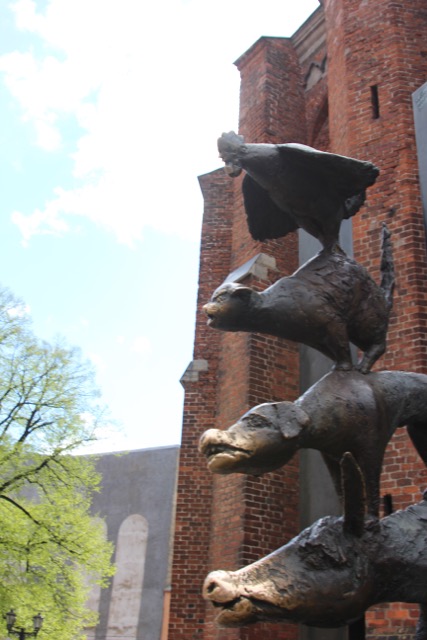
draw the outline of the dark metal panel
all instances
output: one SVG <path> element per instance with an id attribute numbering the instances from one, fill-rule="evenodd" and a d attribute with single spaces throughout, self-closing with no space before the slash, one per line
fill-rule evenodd
<path id="1" fill-rule="evenodd" d="M 416 140 L 417 148 L 419 171 L 421 194 L 423 206 L 424 222 L 425 227 L 427 230 L 427 82 L 412 94 Z"/>

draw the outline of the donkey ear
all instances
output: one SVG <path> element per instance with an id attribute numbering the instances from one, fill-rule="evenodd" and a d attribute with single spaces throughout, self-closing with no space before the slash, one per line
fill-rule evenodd
<path id="1" fill-rule="evenodd" d="M 280 402 L 275 405 L 277 412 L 277 419 L 280 430 L 284 438 L 287 439 L 295 438 L 300 435 L 301 431 L 309 424 L 310 420 L 308 416 L 303 409 L 291 402 L 286 401 L 284 402 Z"/>
<path id="2" fill-rule="evenodd" d="M 342 494 L 344 498 L 344 531 L 361 538 L 364 530 L 366 505 L 366 492 L 363 474 L 360 468 L 351 453 L 345 453 L 340 462 L 341 470 Z"/>

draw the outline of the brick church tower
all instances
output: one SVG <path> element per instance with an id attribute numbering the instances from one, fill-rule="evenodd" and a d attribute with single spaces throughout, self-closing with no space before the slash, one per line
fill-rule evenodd
<path id="1" fill-rule="evenodd" d="M 392 234 L 396 274 L 396 289 L 386 355 L 377 363 L 376 369 L 397 369 L 427 373 L 427 262 L 419 167 L 427 166 L 427 84 L 427 10 L 425 0 L 325 0 L 291 38 L 262 37 L 235 62 L 241 74 L 240 131 L 248 142 L 296 142 L 375 163 L 381 172 L 376 184 L 368 190 L 368 202 L 344 229 L 343 247 L 379 281 L 380 226 L 385 220 Z M 261 290 L 281 277 L 290 274 L 316 250 L 307 234 L 292 234 L 279 241 L 255 242 L 249 235 L 242 203 L 240 179 L 231 180 L 221 168 L 199 178 L 205 204 L 201 243 L 198 306 L 193 360 L 183 377 L 185 396 L 182 443 L 179 471 L 169 633 L 169 640 L 293 640 L 297 638 L 332 637 L 290 624 L 258 624 L 236 629 L 219 629 L 213 624 L 214 610 L 201 599 L 201 585 L 211 569 L 237 569 L 277 549 L 313 520 L 337 508 L 327 475 L 313 452 L 303 452 L 280 470 L 258 478 L 241 475 L 218 476 L 210 474 L 196 447 L 201 434 L 210 427 L 226 428 L 251 407 L 263 402 L 293 400 L 332 365 L 311 350 L 277 338 L 256 334 L 219 332 L 208 327 L 201 307 L 227 276 Z M 427 487 L 427 473 L 403 430 L 399 430 L 388 447 L 384 464 L 381 491 L 397 510 L 420 500 L 420 489 Z M 373 608 L 366 614 L 366 637 L 404 637 L 412 633 L 418 615 L 416 606 L 395 604 Z"/>

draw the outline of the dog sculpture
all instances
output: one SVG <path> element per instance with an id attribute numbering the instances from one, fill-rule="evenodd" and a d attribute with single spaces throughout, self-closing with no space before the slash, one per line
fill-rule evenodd
<path id="1" fill-rule="evenodd" d="M 377 285 L 362 266 L 350 258 L 338 247 L 333 251 L 323 250 L 292 275 L 281 279 L 260 293 L 240 284 L 230 283 L 220 286 L 214 293 L 210 302 L 204 306 L 210 327 L 227 331 L 259 332 L 277 336 L 311 346 L 335 361 L 337 369 L 352 369 L 352 362 L 349 342 L 353 343 L 365 353 L 357 366 L 363 373 L 367 373 L 386 349 L 386 336 L 394 286 L 394 273 L 390 237 L 387 229 L 384 225 L 382 242 L 381 285 Z"/>
<path id="2" fill-rule="evenodd" d="M 427 596 L 427 505 L 426 494 L 423 501 L 403 511 L 398 511 L 374 524 L 364 520 L 363 483 L 349 453 L 343 460 L 343 482 L 345 494 L 345 514 L 343 518 L 326 517 L 316 522 L 280 549 L 250 565 L 235 571 L 213 571 L 205 580 L 203 596 L 217 607 L 218 614 L 216 620 L 220 626 L 231 627 L 240 626 L 259 621 L 273 621 L 288 620 L 318 627 L 336 627 L 351 623 L 360 618 L 368 607 L 383 602 L 412 602 L 421 604 L 421 615 L 415 640 L 427 640 L 426 608 Z"/>
<path id="3" fill-rule="evenodd" d="M 356 371 L 346 372 L 332 371 L 316 383 L 295 402 L 282 402 L 262 404 L 250 410 L 236 423 L 226 430 L 210 429 L 202 435 L 199 447 L 202 454 L 206 456 L 209 469 L 215 473 L 226 474 L 236 472 L 257 475 L 273 470 L 287 463 L 300 448 L 319 449 L 328 468 L 338 495 L 342 495 L 339 462 L 345 452 L 351 452 L 362 471 L 366 484 L 368 513 L 377 518 L 379 509 L 379 489 L 382 461 L 387 444 L 397 428 L 407 425 L 408 432 L 422 460 L 427 466 L 427 375 L 397 371 L 372 372 L 364 376 Z"/>

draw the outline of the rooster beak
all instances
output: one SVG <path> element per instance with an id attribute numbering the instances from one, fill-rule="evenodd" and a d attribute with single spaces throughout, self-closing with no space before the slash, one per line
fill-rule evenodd
<path id="1" fill-rule="evenodd" d="M 231 177 L 237 177 L 241 174 L 242 170 L 242 168 L 237 165 L 230 163 L 226 163 L 225 168 L 226 173 Z"/>

